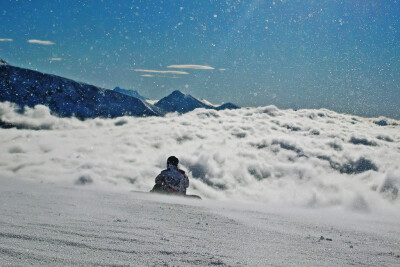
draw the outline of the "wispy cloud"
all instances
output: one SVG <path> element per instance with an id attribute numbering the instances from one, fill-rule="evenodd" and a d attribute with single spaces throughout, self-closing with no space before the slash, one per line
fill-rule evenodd
<path id="1" fill-rule="evenodd" d="M 139 76 L 146 77 L 154 77 L 154 75 L 148 74 L 144 74 Z"/>
<path id="2" fill-rule="evenodd" d="M 219 71 L 225 71 L 227 69 L 223 68 L 220 68 Z"/>
<path id="3" fill-rule="evenodd" d="M 188 69 L 196 69 L 209 70 L 213 70 L 214 68 L 210 66 L 202 65 L 171 65 L 166 68 L 171 68 Z"/>
<path id="4" fill-rule="evenodd" d="M 0 37 L 0 42 L 12 42 L 13 40 L 14 39 L 5 38 L 1 39 Z"/>
<path id="5" fill-rule="evenodd" d="M 60 61 L 63 59 L 61 58 L 49 58 L 50 61 Z"/>
<path id="6" fill-rule="evenodd" d="M 55 43 L 51 41 L 46 41 L 40 40 L 30 39 L 32 40 L 28 40 L 28 43 L 34 44 L 45 45 L 54 45 Z"/>
<path id="7" fill-rule="evenodd" d="M 138 69 L 134 69 L 134 71 L 141 72 L 153 73 L 168 74 L 180 74 L 184 75 L 189 74 L 188 72 L 180 71 L 166 71 L 154 70 Z"/>

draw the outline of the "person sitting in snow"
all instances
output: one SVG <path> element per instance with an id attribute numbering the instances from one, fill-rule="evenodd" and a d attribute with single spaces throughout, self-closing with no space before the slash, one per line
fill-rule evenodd
<path id="1" fill-rule="evenodd" d="M 167 160 L 167 169 L 163 170 L 155 179 L 155 184 L 153 188 L 150 192 L 175 194 L 182 195 L 186 195 L 186 190 L 189 186 L 189 181 L 188 177 L 182 169 L 178 169 L 179 159 L 174 156 L 170 156 Z"/>

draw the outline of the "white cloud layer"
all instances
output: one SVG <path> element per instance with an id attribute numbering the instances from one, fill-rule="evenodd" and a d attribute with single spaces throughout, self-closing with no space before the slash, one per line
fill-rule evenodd
<path id="1" fill-rule="evenodd" d="M 139 76 L 146 77 L 154 77 L 154 75 L 148 74 L 144 74 Z"/>
<path id="2" fill-rule="evenodd" d="M 134 69 L 134 71 L 139 72 L 155 73 L 164 74 L 174 74 L 185 75 L 189 74 L 188 72 L 180 71 L 166 71 L 154 70 L 138 69 Z"/>
<path id="3" fill-rule="evenodd" d="M 196 69 L 209 70 L 213 70 L 214 68 L 209 66 L 203 65 L 169 65 L 168 68 L 172 68 L 187 69 Z"/>
<path id="4" fill-rule="evenodd" d="M 28 40 L 28 43 L 34 44 L 45 45 L 55 45 L 55 43 L 51 41 L 45 41 L 41 40 L 31 39 L 32 40 Z"/>
<path id="5" fill-rule="evenodd" d="M 15 126 L 20 129 L 0 129 L 0 173 L 0 177 L 29 178 L 51 182 L 73 184 L 83 177 L 95 184 L 121 189 L 148 191 L 152 186 L 156 175 L 164 168 L 167 156 L 176 155 L 191 179 L 189 192 L 198 194 L 206 198 L 221 199 L 247 200 L 310 207 L 341 207 L 345 209 L 366 212 L 400 208 L 400 152 L 400 125 L 382 127 L 365 118 L 335 113 L 328 110 L 280 110 L 273 106 L 220 111 L 199 109 L 183 115 L 170 114 L 165 117 L 98 119 L 80 121 L 74 118 L 58 118 L 51 115 L 48 108 L 40 105 L 33 109 L 28 108 L 21 114 L 14 105 L 0 102 L 0 117 L 3 127 Z"/>
<path id="6" fill-rule="evenodd" d="M 50 61 L 60 61 L 63 59 L 61 58 L 49 58 Z"/>
<path id="7" fill-rule="evenodd" d="M 13 40 L 14 39 L 4 38 L 0 38 L 0 42 L 12 42 Z"/>

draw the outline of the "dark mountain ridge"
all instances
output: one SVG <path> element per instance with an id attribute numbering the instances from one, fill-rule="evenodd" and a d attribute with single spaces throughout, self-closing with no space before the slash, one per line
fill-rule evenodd
<path id="1" fill-rule="evenodd" d="M 87 118 L 104 117 L 108 117 L 112 118 L 126 115 L 139 116 L 155 116 L 163 114 L 159 109 L 139 99 L 116 92 L 91 85 L 77 82 L 66 78 L 12 66 L 7 64 L 0 64 L 0 101 L 9 101 L 24 106 L 32 107 L 39 104 L 48 106 L 52 112 L 60 116 L 65 117 L 75 116 L 81 119 Z"/>
<path id="2" fill-rule="evenodd" d="M 114 91 L 127 95 L 132 96 L 145 101 L 146 100 L 148 100 L 149 99 L 139 94 L 140 93 L 136 90 L 123 89 L 117 86 L 117 87 L 114 88 Z"/>
<path id="3" fill-rule="evenodd" d="M 156 103 L 155 102 L 155 106 L 167 112 L 174 112 L 185 113 L 193 110 L 197 108 L 213 109 L 217 110 L 230 109 L 235 109 L 240 108 L 232 103 L 226 103 L 220 106 L 216 107 L 205 103 L 190 95 L 183 94 L 181 91 L 176 90 L 169 95 L 163 98 Z"/>
<path id="4" fill-rule="evenodd" d="M 167 112 L 174 112 L 185 113 L 193 110 L 197 108 L 207 108 L 208 106 L 202 102 L 195 98 L 190 95 L 186 95 L 181 92 L 177 90 L 175 91 L 174 91 L 169 95 L 165 97 L 158 101 L 158 102 L 154 104 L 161 109 L 166 111 Z"/>
<path id="5" fill-rule="evenodd" d="M 190 95 L 185 95 L 179 91 L 175 91 L 168 96 L 163 98 L 154 105 L 150 104 L 143 99 L 139 99 L 140 95 L 135 91 L 118 88 L 111 90 L 106 89 L 54 75 L 46 74 L 36 71 L 17 67 L 7 64 L 4 60 L 0 58 L 0 101 L 7 101 L 15 103 L 21 106 L 26 106 L 33 107 L 39 104 L 48 106 L 53 114 L 63 117 L 69 117 L 74 116 L 81 119 L 100 117 L 106 117 L 113 118 L 127 115 L 132 116 L 159 116 L 163 115 L 167 112 L 174 112 L 185 113 L 193 110 L 197 108 L 216 109 L 217 110 L 238 108 L 236 105 L 229 103 L 216 107 L 206 104 Z M 132 96 L 136 93 L 138 96 Z"/>

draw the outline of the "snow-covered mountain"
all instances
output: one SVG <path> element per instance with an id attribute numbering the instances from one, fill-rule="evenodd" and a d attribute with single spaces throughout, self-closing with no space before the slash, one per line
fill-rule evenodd
<path id="1" fill-rule="evenodd" d="M 47 74 L 27 69 L 12 66 L 2 59 L 0 59 L 0 102 L 7 101 L 15 103 L 19 105 L 33 107 L 39 104 L 48 106 L 53 113 L 63 117 L 67 117 L 74 116 L 82 119 L 86 118 L 105 117 L 113 118 L 126 115 L 135 116 L 158 116 L 163 115 L 167 112 L 174 112 L 185 113 L 193 110 L 197 108 L 213 109 L 217 110 L 238 108 L 236 105 L 229 103 L 219 106 L 215 106 L 199 100 L 189 95 L 185 95 L 179 91 L 175 91 L 168 96 L 163 98 L 154 105 L 148 102 L 146 98 L 140 95 L 137 91 L 122 89 L 117 87 L 113 90 L 106 89 L 54 75 Z"/>
<path id="2" fill-rule="evenodd" d="M 103 117 L 117 117 L 126 115 L 139 116 L 156 116 L 164 113 L 157 108 L 137 98 L 125 95 L 114 91 L 101 88 L 88 84 L 76 82 L 72 80 L 57 76 L 12 66 L 6 63 L 3 59 L 0 68 L 0 101 L 9 101 L 20 105 L 32 107 L 39 104 L 48 106 L 52 112 L 60 116 L 65 117 L 75 116 L 82 119 L 86 118 Z"/>
<path id="3" fill-rule="evenodd" d="M 167 112 L 174 112 L 185 113 L 193 110 L 197 108 L 213 109 L 217 110 L 230 109 L 235 109 L 240 108 L 232 103 L 226 103 L 220 106 L 216 106 L 209 104 L 194 97 L 190 95 L 187 95 L 177 90 L 169 95 L 163 98 L 156 103 L 155 102 L 155 106 Z"/>
<path id="4" fill-rule="evenodd" d="M 145 101 L 146 100 L 148 100 L 149 99 L 139 94 L 140 93 L 136 90 L 123 89 L 119 87 L 115 87 L 114 90 L 114 91 L 127 95 L 132 96 Z"/>

